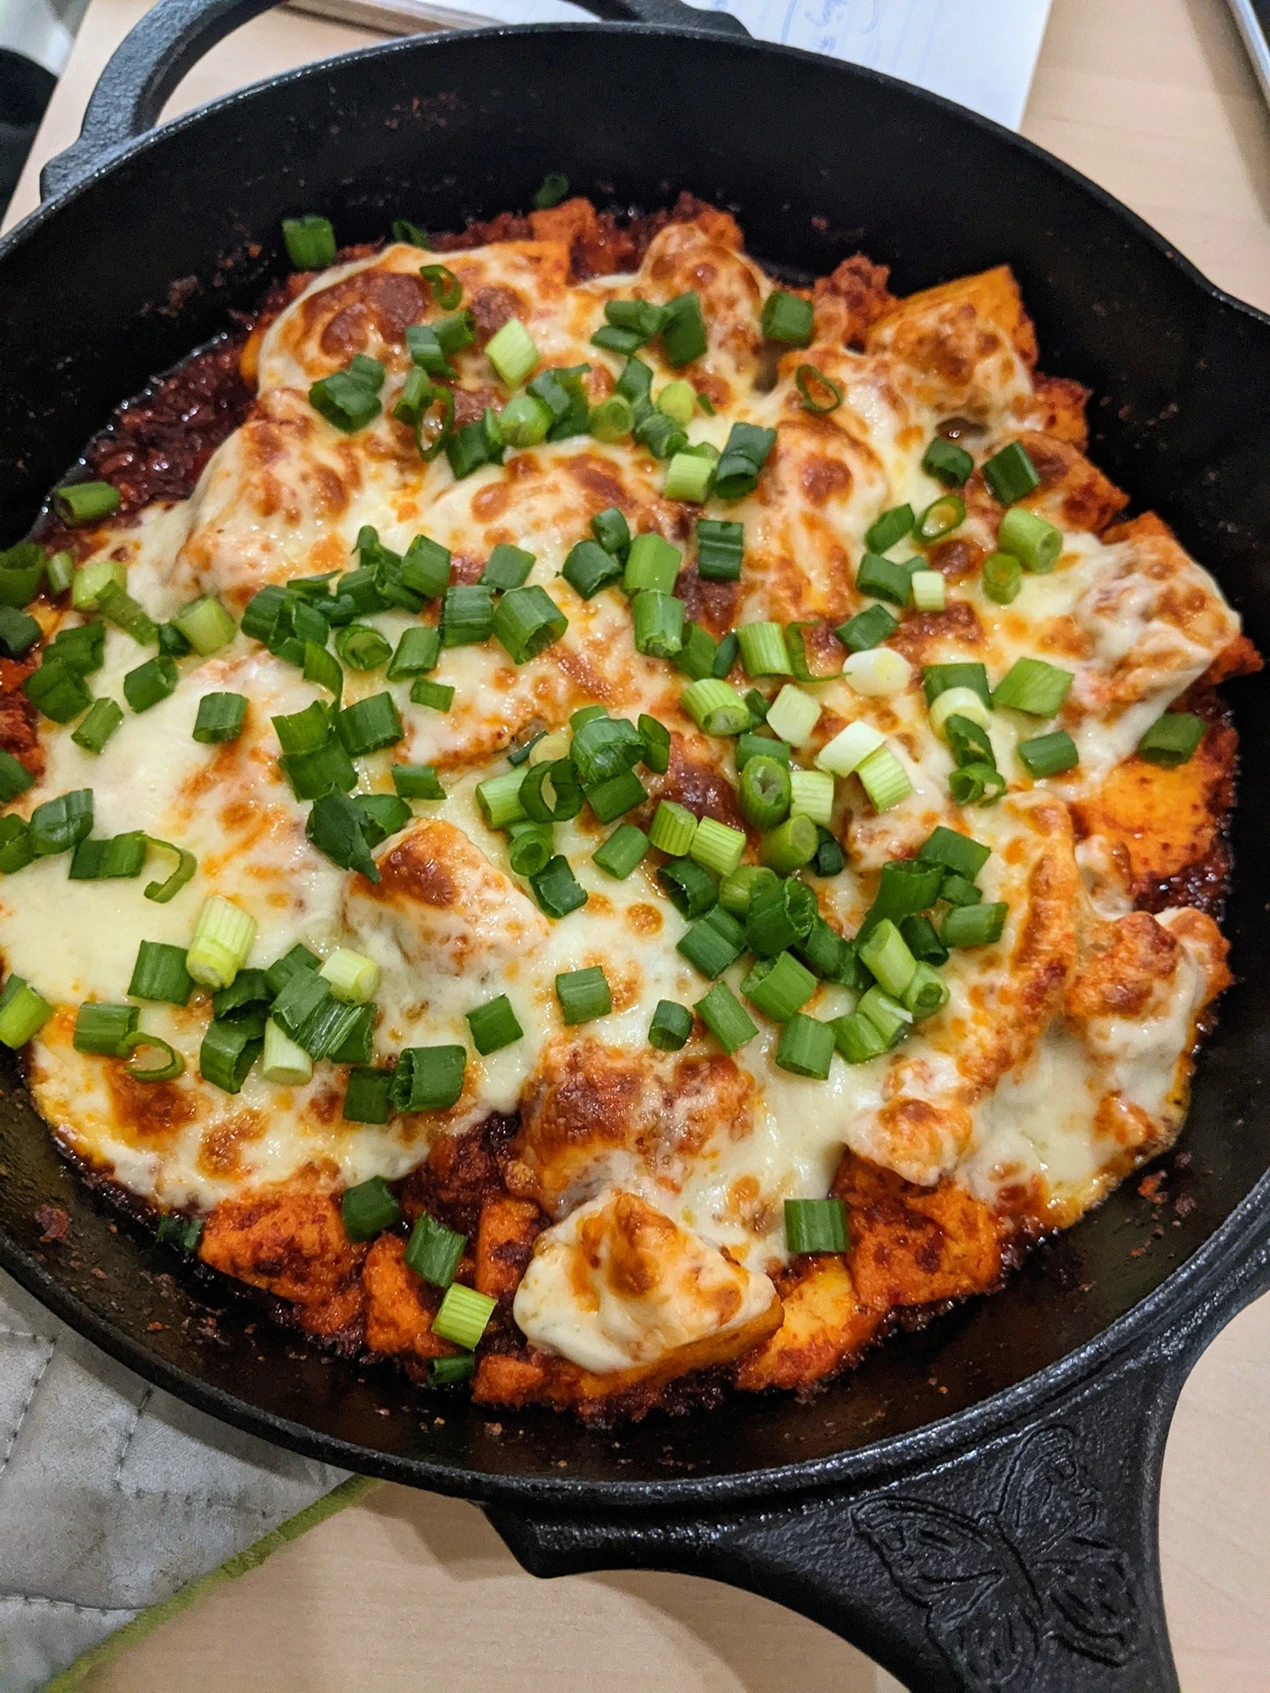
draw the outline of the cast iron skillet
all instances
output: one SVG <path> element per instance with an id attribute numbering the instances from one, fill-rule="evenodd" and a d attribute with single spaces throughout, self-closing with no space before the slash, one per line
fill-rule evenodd
<path id="1" fill-rule="evenodd" d="M 223 1419 L 335 1464 L 478 1500 L 521 1561 L 538 1575 L 630 1565 L 708 1574 L 781 1600 L 854 1641 L 914 1689 L 1083 1693 L 1176 1688 L 1162 1612 L 1156 1546 L 1158 1472 L 1171 1411 L 1188 1367 L 1225 1321 L 1270 1283 L 1270 1157 L 1266 1129 L 1270 791 L 1256 770 L 1270 727 L 1270 689 L 1256 677 L 1232 686 L 1248 769 L 1234 831 L 1239 867 L 1227 922 L 1239 975 L 1198 1069 L 1182 1168 L 1167 1160 L 1166 1204 L 1153 1208 L 1131 1182 L 1076 1228 L 1035 1253 L 1005 1292 L 890 1342 L 819 1398 L 736 1398 L 719 1413 L 594 1433 L 544 1411 L 484 1410 L 336 1360 L 270 1324 L 219 1280 L 180 1267 L 65 1167 L 12 1071 L 0 1107 L 0 1263 L 60 1316 L 143 1375 Z M 755 256 L 790 275 L 822 274 L 858 247 L 890 265 L 900 293 L 1008 260 L 1038 325 L 1044 369 L 1080 378 L 1095 391 L 1093 457 L 1212 567 L 1263 649 L 1270 646 L 1270 320 L 1219 293 L 1123 207 L 1025 142 L 938 99 L 854 67 L 750 42 L 731 19 L 662 0 L 589 0 L 595 13 L 638 23 L 490 30 L 396 41 L 279 77 L 149 134 L 165 96 L 198 55 L 267 0 L 163 0 L 116 53 L 90 105 L 81 140 L 45 171 L 46 205 L 0 246 L 0 343 L 7 390 L 0 422 L 0 539 L 17 539 L 43 496 L 118 401 L 217 331 L 280 271 L 279 217 L 312 209 L 331 215 L 344 242 L 380 238 L 395 214 L 437 229 L 523 205 L 548 170 L 600 202 L 657 207 L 685 188 L 737 212 Z M 71 1214 L 68 1241 L 47 1242 L 36 1210 L 53 1202 Z"/>

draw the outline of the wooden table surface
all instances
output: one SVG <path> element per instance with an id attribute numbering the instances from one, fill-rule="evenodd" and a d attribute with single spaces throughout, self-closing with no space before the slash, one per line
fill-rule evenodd
<path id="1" fill-rule="evenodd" d="M 85 1693 L 291 1693 L 346 1693 L 352 1686 L 518 1693 L 629 1693 L 880 1693 L 898 1685 L 851 1647 L 789 1611 L 706 1580 L 658 1574 L 608 1574 L 541 1583 L 522 1573 L 478 1512 L 469 1505 L 387 1485 L 162 1629 L 85 1683 Z M 1270 122 L 1222 0 L 1055 0 L 1023 131 L 1130 204 L 1223 287 L 1270 311 Z M 1270 1303 L 1269 1298 L 1238 1317 L 1202 1360 L 1182 1395 L 1165 1460 L 1161 1531 L 1168 1615 L 1185 1693 L 1270 1693 Z M 274 12 L 222 43 L 187 79 L 172 103 L 177 111 L 283 68 L 372 39 L 365 32 Z M 73 137 L 89 89 L 112 46 L 146 8 L 145 0 L 94 0 L 9 217 L 34 206 L 36 165 Z"/>

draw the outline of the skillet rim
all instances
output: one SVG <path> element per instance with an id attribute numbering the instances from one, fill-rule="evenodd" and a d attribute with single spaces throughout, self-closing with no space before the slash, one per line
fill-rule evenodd
<path id="1" fill-rule="evenodd" d="M 447 1494 L 514 1506 L 538 1505 L 565 1510 L 585 1505 L 635 1511 L 654 1506 L 729 1502 L 862 1481 L 947 1458 L 1003 1433 L 1012 1423 L 1073 1392 L 1137 1350 L 1146 1353 L 1156 1318 L 1173 1317 L 1174 1351 L 1187 1353 L 1186 1336 L 1202 1330 L 1201 1345 L 1258 1290 L 1247 1284 L 1258 1256 L 1257 1217 L 1262 1219 L 1261 1256 L 1270 1256 L 1270 1167 L 1205 1241 L 1146 1295 L 1090 1339 L 1009 1387 L 914 1430 L 817 1458 L 713 1476 L 617 1481 L 519 1474 L 497 1475 L 420 1456 L 397 1456 L 347 1442 L 256 1406 L 166 1361 L 88 1305 L 0 1229 L 0 1267 L 63 1321 L 134 1372 L 215 1418 L 324 1462 Z M 338 73 L 344 64 L 505 37 L 570 34 L 611 36 L 614 32 L 705 41 L 727 48 L 800 60 L 941 113 L 1017 150 L 1066 181 L 1157 252 L 1206 302 L 1252 322 L 1270 345 L 1270 315 L 1218 287 L 1155 228 L 1097 183 L 1028 139 L 959 104 L 878 71 L 787 46 L 729 36 L 705 27 L 591 22 L 495 26 L 389 39 L 292 68 L 208 102 L 125 141 L 107 144 L 82 175 L 49 197 L 0 240 L 0 263 L 113 172 L 213 114 L 245 105 L 258 95 Z"/>

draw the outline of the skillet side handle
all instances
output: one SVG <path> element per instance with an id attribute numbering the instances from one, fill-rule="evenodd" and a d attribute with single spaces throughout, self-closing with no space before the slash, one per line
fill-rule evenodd
<path id="1" fill-rule="evenodd" d="M 805 1493 L 777 1492 L 736 1508 L 581 1516 L 485 1506 L 491 1523 L 526 1570 L 541 1577 L 614 1568 L 662 1569 L 714 1578 L 772 1599 L 813 1619 L 869 1654 L 915 1693 L 1178 1693 L 1164 1612 L 1158 1546 L 1159 1485 L 1166 1437 L 1181 1386 L 1204 1347 L 1243 1305 L 1270 1288 L 1270 1219 L 1253 1229 L 1238 1269 L 1206 1287 L 1147 1339 L 1040 1403 L 1026 1396 L 1017 1421 L 978 1444 L 925 1442 L 923 1456 L 858 1482 Z"/>
<path id="2" fill-rule="evenodd" d="M 195 63 L 225 36 L 274 4 L 277 0 L 159 0 L 128 34 L 108 62 L 90 98 L 79 139 L 45 165 L 40 181 L 42 199 L 47 201 L 73 188 L 126 144 L 154 126 L 168 97 Z M 696 8 L 675 0 L 578 0 L 584 8 L 600 19 L 698 30 L 748 40 L 748 30 L 730 13 Z"/>
<path id="3" fill-rule="evenodd" d="M 198 60 L 228 34 L 274 4 L 276 0 L 159 0 L 128 33 L 108 62 L 90 97 L 79 139 L 45 165 L 40 177 L 41 198 L 46 201 L 71 189 L 109 159 L 113 153 L 154 126 L 169 95 Z"/>

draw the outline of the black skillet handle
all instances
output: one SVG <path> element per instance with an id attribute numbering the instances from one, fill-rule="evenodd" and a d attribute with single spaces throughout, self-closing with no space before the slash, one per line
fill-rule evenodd
<path id="1" fill-rule="evenodd" d="M 106 66 L 89 100 L 80 136 L 73 145 L 49 161 L 41 174 L 41 198 L 48 200 L 72 188 L 110 160 L 114 153 L 155 126 L 167 99 L 198 60 L 228 34 L 274 4 L 276 0 L 159 0 L 123 40 Z M 722 35 L 748 37 L 745 27 L 728 13 L 700 10 L 676 0 L 576 0 L 586 9 L 601 19 L 670 27 L 689 27 Z"/>
<path id="2" fill-rule="evenodd" d="M 632 1516 L 617 1510 L 594 1516 L 527 1514 L 502 1506 L 485 1507 L 492 1523 L 525 1568 L 540 1577 L 618 1567 L 671 1570 L 710 1577 L 762 1594 L 816 1620 L 868 1653 L 915 1693 L 1178 1693 L 1161 1591 L 1158 1539 L 1159 1482 L 1168 1427 L 1186 1374 L 1207 1343 L 1246 1302 L 1270 1289 L 1270 1226 L 1253 1228 L 1241 1263 L 1216 1286 L 1196 1288 L 1188 1307 L 1171 1307 L 1167 1323 L 1042 1402 L 1023 1384 L 1017 1419 L 954 1445 L 932 1430 L 921 1457 L 821 1491 L 779 1493 L 739 1506 Z"/>

